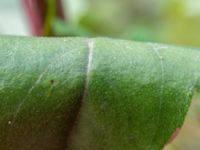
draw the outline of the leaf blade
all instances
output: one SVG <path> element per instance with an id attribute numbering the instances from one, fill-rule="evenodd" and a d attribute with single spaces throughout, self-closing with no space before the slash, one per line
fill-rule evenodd
<path id="1" fill-rule="evenodd" d="M 158 150 L 162 148 L 176 128 L 181 127 L 186 113 L 188 109 L 193 91 L 200 86 L 200 68 L 198 64 L 200 63 L 200 52 L 196 50 L 181 48 L 159 44 L 149 43 L 144 43 L 103 38 L 96 38 L 92 39 L 92 56 L 90 70 L 87 72 L 88 61 L 91 48 L 86 38 L 37 38 L 15 37 L 0 37 L 0 73 L 1 77 L 0 96 L 0 117 L 0 148 L 3 149 L 55 149 L 64 149 L 67 143 L 67 148 L 73 150 L 80 149 L 109 149 L 113 150 L 130 149 L 144 150 L 148 149 L 153 150 Z M 84 91 L 86 90 L 84 101 L 81 101 Z M 85 86 L 87 79 L 88 81 L 87 89 Z"/>

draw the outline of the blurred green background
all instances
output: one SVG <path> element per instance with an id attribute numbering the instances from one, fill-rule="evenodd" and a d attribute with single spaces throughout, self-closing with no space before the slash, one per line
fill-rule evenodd
<path id="1" fill-rule="evenodd" d="M 61 20 L 57 16 L 52 14 L 56 9 L 55 0 L 0 0 L 0 34 L 31 35 L 30 22 L 30 15 L 27 14 L 27 11 L 24 7 L 23 2 L 27 1 L 31 4 L 31 1 L 38 1 L 39 5 L 42 1 L 47 3 L 47 7 L 51 10 L 45 9 L 50 15 L 46 14 L 46 18 L 49 22 L 49 27 L 45 26 L 46 28 L 50 27 L 53 31 L 55 36 L 103 36 L 126 39 L 144 41 L 152 41 L 196 47 L 200 46 L 200 0 L 57 0 L 62 2 L 63 12 L 65 18 Z"/>
<path id="2" fill-rule="evenodd" d="M 73 24 L 73 25 L 90 31 L 91 34 L 97 36 L 107 36 L 111 37 L 135 40 L 146 41 L 152 41 L 184 45 L 193 46 L 200 46 L 200 1 L 198 0 L 68 0 L 69 4 L 66 4 L 69 18 L 68 22 Z M 82 33 L 80 33 L 74 33 L 78 35 Z"/>
<path id="3" fill-rule="evenodd" d="M 119 38 L 132 40 L 158 42 L 189 47 L 200 47 L 200 0 L 56 0 L 0 0 L 0 34 L 25 35 L 30 36 L 34 35 L 39 36 L 83 36 L 90 37 L 103 36 L 115 38 Z M 166 147 L 166 150 L 200 150 L 200 96 L 196 93 L 195 95 L 184 125 L 180 133 L 174 141 Z M 62 7 L 58 7 L 57 1 L 59 1 Z M 57 14 L 57 10 L 61 12 L 61 15 Z"/>

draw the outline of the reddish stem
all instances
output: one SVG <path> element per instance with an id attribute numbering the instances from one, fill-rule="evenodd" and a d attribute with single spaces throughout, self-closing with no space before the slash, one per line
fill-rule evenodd
<path id="1" fill-rule="evenodd" d="M 46 0 L 22 0 L 28 19 L 29 20 L 32 32 L 33 35 L 37 36 L 41 36 L 43 31 L 43 28 L 46 16 L 48 11 L 47 11 L 48 9 Z M 61 19 L 63 20 L 65 19 L 62 6 L 61 0 L 56 0 L 56 17 Z M 53 35 L 53 32 L 51 28 L 51 31 L 49 35 Z"/>

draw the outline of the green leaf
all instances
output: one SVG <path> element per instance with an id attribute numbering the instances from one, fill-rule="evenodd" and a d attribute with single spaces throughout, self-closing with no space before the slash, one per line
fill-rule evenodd
<path id="1" fill-rule="evenodd" d="M 103 38 L 96 38 L 92 39 L 82 38 L 42 38 L 10 37 L 4 36 L 0 38 L 0 149 L 7 150 L 39 150 L 37 149 L 48 150 L 92 150 L 161 150 L 174 131 L 182 126 L 186 114 L 190 103 L 193 92 L 198 90 L 200 86 L 200 51 L 193 49 L 189 49 L 151 43 L 144 43 Z"/>

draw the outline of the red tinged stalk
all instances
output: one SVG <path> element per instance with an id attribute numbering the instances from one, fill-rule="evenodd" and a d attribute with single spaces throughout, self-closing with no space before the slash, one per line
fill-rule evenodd
<path id="1" fill-rule="evenodd" d="M 22 0 L 23 5 L 28 18 L 28 20 L 30 24 L 32 32 L 33 35 L 38 36 L 53 36 L 52 24 L 55 18 L 58 18 L 63 20 L 65 19 L 62 6 L 61 0 Z"/>

